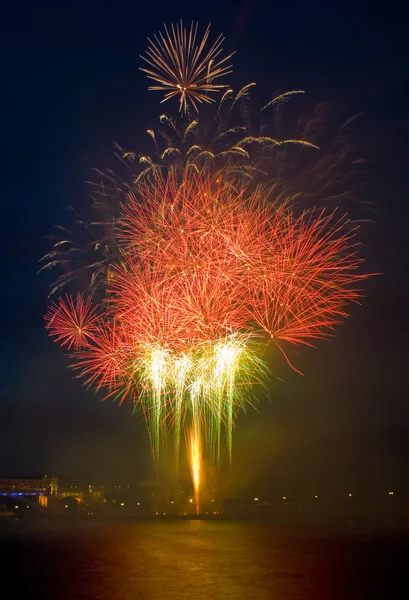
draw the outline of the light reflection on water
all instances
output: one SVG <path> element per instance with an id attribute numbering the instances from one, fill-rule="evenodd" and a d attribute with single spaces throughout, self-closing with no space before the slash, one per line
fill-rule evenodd
<path id="1" fill-rule="evenodd" d="M 391 587 L 405 571 L 408 557 L 408 538 L 338 536 L 314 536 L 280 531 L 267 524 L 215 522 L 193 520 L 181 522 L 134 523 L 114 525 L 85 524 L 27 534 L 23 531 L 1 544 L 2 573 L 7 574 L 19 566 L 19 592 L 44 599 L 77 600 L 273 600 L 360 600 L 390 597 Z"/>

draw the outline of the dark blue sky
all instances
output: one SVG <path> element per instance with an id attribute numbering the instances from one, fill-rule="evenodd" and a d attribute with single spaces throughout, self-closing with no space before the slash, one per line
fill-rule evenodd
<path id="1" fill-rule="evenodd" d="M 163 22 L 199 20 L 203 26 L 211 21 L 214 34 L 224 32 L 227 50 L 235 50 L 233 86 L 257 80 L 260 102 L 276 90 L 305 89 L 311 103 L 330 99 L 347 114 L 366 112 L 364 147 L 374 164 L 370 193 L 379 211 L 368 238 L 371 269 L 386 273 L 367 284 L 367 297 L 341 330 L 339 337 L 315 351 L 304 351 L 298 363 L 306 375 L 302 379 L 279 362 L 272 372 L 286 383 L 273 382 L 271 404 L 260 406 L 260 413 L 239 421 L 238 455 L 251 432 L 264 431 L 265 454 L 270 452 L 269 439 L 279 440 L 274 447 L 278 454 L 315 444 L 325 453 L 330 439 L 357 434 L 362 437 L 383 435 L 383 429 L 409 428 L 409 411 L 407 406 L 408 266 L 406 255 L 408 234 L 409 44 L 406 27 L 408 15 L 399 3 L 327 2 L 210 1 L 201 3 L 91 2 L 18 3 L 2 10 L 0 29 L 0 60 L 2 85 L 0 104 L 3 249 L 1 306 L 2 364 L 0 407 L 0 476 L 17 472 L 72 471 L 122 477 L 127 471 L 142 472 L 150 458 L 144 429 L 127 408 L 104 403 L 73 380 L 60 350 L 47 337 L 43 329 L 43 315 L 50 279 L 36 274 L 53 225 L 66 220 L 65 206 L 85 207 L 88 192 L 84 183 L 92 167 L 115 167 L 112 141 L 136 149 L 162 110 L 158 96 L 148 91 L 145 76 L 138 70 L 148 37 L 162 28 Z M 352 449 L 359 454 L 359 442 Z"/>

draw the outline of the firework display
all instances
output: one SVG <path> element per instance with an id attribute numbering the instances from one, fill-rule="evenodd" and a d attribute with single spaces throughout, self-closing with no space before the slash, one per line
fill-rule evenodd
<path id="1" fill-rule="evenodd" d="M 198 513 L 203 454 L 218 462 L 224 446 L 231 457 L 233 424 L 254 383 L 265 383 L 268 370 L 262 354 L 270 343 L 278 347 L 290 365 L 287 348 L 295 344 L 309 344 L 332 335 L 336 326 L 346 317 L 347 305 L 361 297 L 357 284 L 366 276 L 361 273 L 355 225 L 338 211 L 313 208 L 295 209 L 294 197 L 282 185 L 268 179 L 260 161 L 288 144 L 317 149 L 316 145 L 303 139 L 277 140 L 271 137 L 243 135 L 231 142 L 228 151 L 211 152 L 198 143 L 187 142 L 184 150 L 168 145 L 160 164 L 144 157 L 144 169 L 128 183 L 117 186 L 112 175 L 113 187 L 120 190 L 115 220 L 107 243 L 102 263 L 104 298 L 95 302 L 87 290 L 73 298 L 68 294 L 49 305 L 45 322 L 51 336 L 71 351 L 73 366 L 86 383 L 123 402 L 127 398 L 142 409 L 148 425 L 154 456 L 158 457 L 164 431 L 172 430 L 177 462 L 181 451 L 181 437 L 185 436 Z M 223 61 L 215 62 L 221 50 L 222 38 L 202 57 L 209 31 L 196 47 L 197 27 L 192 26 L 189 35 L 180 23 L 151 45 L 148 55 L 157 72 L 146 71 L 168 91 L 166 99 L 180 93 L 181 109 L 210 99 L 206 94 L 221 87 L 210 82 L 228 72 Z M 46 265 L 54 264 L 62 246 L 71 248 L 69 239 L 58 242 Z M 183 132 L 183 142 L 199 125 L 192 119 Z M 226 137 L 239 131 L 239 126 L 223 130 Z M 251 164 L 251 147 L 258 146 L 255 163 Z M 164 159 L 174 153 L 180 158 L 167 164 Z M 283 102 L 288 96 L 283 94 L 268 104 Z M 264 179 L 254 178 L 254 173 L 264 173 Z"/>

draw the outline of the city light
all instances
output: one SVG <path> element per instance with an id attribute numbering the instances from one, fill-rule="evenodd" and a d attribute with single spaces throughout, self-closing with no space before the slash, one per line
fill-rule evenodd
<path id="1" fill-rule="evenodd" d="M 390 496 L 394 495 L 394 492 L 393 491 L 389 491 L 388 493 Z"/>
<path id="2" fill-rule="evenodd" d="M 349 493 L 348 496 L 351 497 L 352 497 L 352 493 Z"/>
<path id="3" fill-rule="evenodd" d="M 258 501 L 259 499 L 260 498 L 256 497 L 255 496 L 254 501 Z"/>

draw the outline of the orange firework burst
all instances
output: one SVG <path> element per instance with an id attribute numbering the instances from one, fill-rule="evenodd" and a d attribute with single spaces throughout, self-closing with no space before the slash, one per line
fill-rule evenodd
<path id="1" fill-rule="evenodd" d="M 154 36 L 154 41 L 148 39 L 150 45 L 145 56 L 140 57 L 149 64 L 151 68 L 141 68 L 147 74 L 149 79 L 156 81 L 160 85 L 150 86 L 148 90 L 162 91 L 166 92 L 162 102 L 176 96 L 180 96 L 180 111 L 186 113 L 189 101 L 198 112 L 198 103 L 204 102 L 209 103 L 215 101 L 208 95 L 229 86 L 213 82 L 231 72 L 231 65 L 224 64 L 230 59 L 232 54 L 220 60 L 224 38 L 221 34 L 212 46 L 206 49 L 210 31 L 210 24 L 207 28 L 201 41 L 197 41 L 198 23 L 192 23 L 189 32 L 183 25 L 181 20 L 179 24 L 171 25 L 170 31 L 164 26 L 165 34 L 160 33 Z"/>
<path id="2" fill-rule="evenodd" d="M 129 396 L 141 404 L 146 416 L 157 454 L 161 427 L 166 423 L 174 425 L 177 437 L 184 425 L 194 432 L 192 456 L 203 438 L 216 456 L 220 456 L 220 432 L 224 423 L 230 452 L 233 421 L 244 400 L 237 384 L 249 384 L 260 379 L 261 359 L 252 340 L 265 345 L 274 342 L 286 357 L 285 344 L 310 344 L 313 339 L 328 337 L 345 316 L 347 304 L 360 298 L 355 285 L 364 278 L 358 271 L 361 261 L 354 238 L 356 230 L 347 219 L 322 211 L 308 211 L 297 217 L 288 204 L 269 198 L 269 188 L 252 188 L 223 181 L 222 172 L 212 177 L 206 170 L 186 178 L 180 185 L 174 173 L 141 182 L 123 209 L 117 235 L 121 250 L 121 264 L 112 268 L 107 297 L 100 310 L 104 318 L 97 323 L 96 313 L 88 301 L 67 299 L 51 306 L 47 315 L 48 329 L 61 343 L 77 349 L 76 367 L 87 382 L 122 399 Z"/>
<path id="3" fill-rule="evenodd" d="M 56 340 L 63 346 L 76 349 L 87 346 L 89 341 L 95 339 L 99 317 L 97 313 L 97 308 L 91 304 L 91 299 L 85 298 L 78 292 L 76 299 L 68 295 L 59 298 L 57 302 L 51 303 L 45 316 L 46 322 L 46 326 L 51 336 L 55 336 Z"/>

